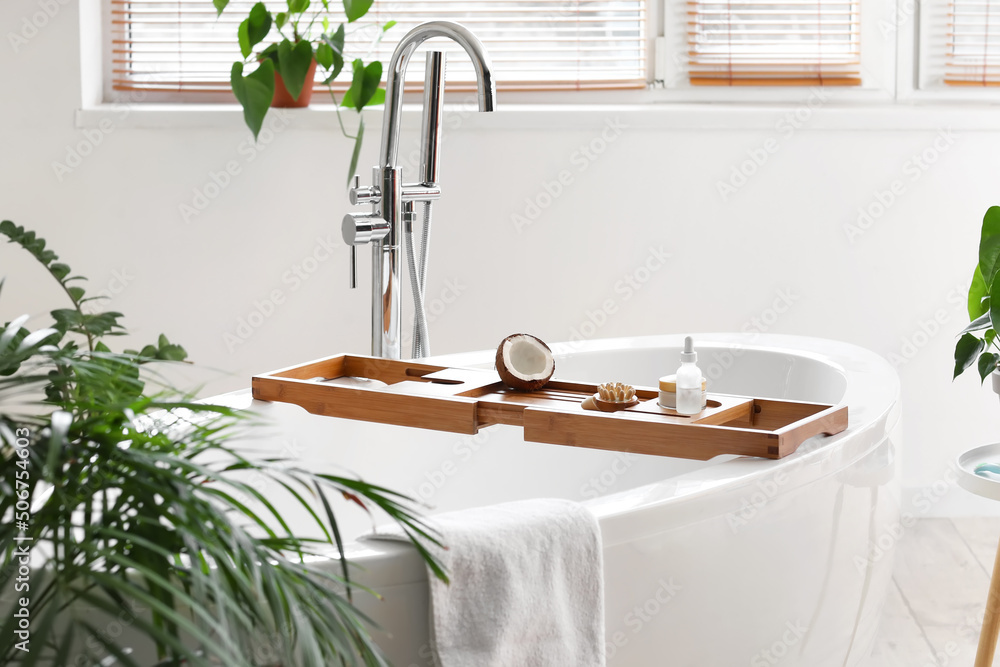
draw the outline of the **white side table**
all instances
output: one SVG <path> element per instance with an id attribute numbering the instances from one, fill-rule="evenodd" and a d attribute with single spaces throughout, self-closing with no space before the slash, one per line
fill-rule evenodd
<path id="1" fill-rule="evenodd" d="M 977 495 L 995 500 L 1000 500 L 1000 482 L 977 475 L 974 471 L 979 464 L 986 463 L 1000 464 L 1000 442 L 973 448 L 963 453 L 957 459 L 959 484 L 968 491 Z M 998 548 L 990 584 L 974 667 L 992 667 L 1000 625 L 1000 544 Z"/>

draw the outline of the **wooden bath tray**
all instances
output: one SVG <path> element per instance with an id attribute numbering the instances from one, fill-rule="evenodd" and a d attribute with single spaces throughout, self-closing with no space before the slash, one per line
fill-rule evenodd
<path id="1" fill-rule="evenodd" d="M 581 401 L 597 392 L 597 385 L 553 380 L 536 392 L 522 392 L 505 387 L 494 370 L 453 368 L 363 356 L 339 355 L 253 377 L 252 390 L 254 399 L 295 403 L 313 414 L 466 434 L 476 434 L 480 428 L 496 424 L 522 426 L 526 441 L 703 460 L 724 454 L 743 455 L 777 459 L 791 454 L 804 440 L 819 434 L 833 435 L 847 428 L 847 406 L 714 394 L 708 394 L 709 406 L 696 416 L 685 416 L 659 406 L 657 389 L 636 387 L 639 404 L 618 412 L 601 412 L 581 409 Z M 347 386 L 330 383 L 340 378 L 360 378 L 382 382 L 387 386 Z"/>

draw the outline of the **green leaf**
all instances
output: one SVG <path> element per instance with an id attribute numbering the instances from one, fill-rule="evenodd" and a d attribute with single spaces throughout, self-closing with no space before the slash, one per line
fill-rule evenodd
<path id="1" fill-rule="evenodd" d="M 217 11 L 217 16 L 219 16 L 227 6 L 230 0 L 212 0 L 215 7 Z"/>
<path id="2" fill-rule="evenodd" d="M 275 17 L 275 21 L 276 27 L 280 30 L 286 24 L 288 16 L 287 12 L 279 12 Z"/>
<path id="3" fill-rule="evenodd" d="M 366 68 L 361 59 L 357 59 L 352 62 L 353 74 L 352 83 L 345 95 L 341 105 L 355 108 L 359 112 L 370 102 L 378 89 L 381 80 L 382 66 L 380 62 L 372 62 Z"/>
<path id="4" fill-rule="evenodd" d="M 254 46 L 262 41 L 270 31 L 272 23 L 272 15 L 263 2 L 258 2 L 252 7 L 248 17 L 250 24 L 249 36 L 251 45 Z"/>
<path id="5" fill-rule="evenodd" d="M 60 455 L 64 453 L 65 449 L 69 444 L 69 431 L 73 421 L 73 415 L 63 410 L 58 410 L 52 413 L 51 423 L 50 450 L 47 457 L 45 471 L 50 475 L 59 470 L 58 460 Z M 57 478 L 50 477 L 45 480 L 56 485 L 60 482 Z"/>
<path id="6" fill-rule="evenodd" d="M 334 58 L 334 66 L 330 73 L 323 81 L 324 85 L 328 85 L 334 81 L 339 73 L 342 69 L 343 62 L 341 58 L 338 64 L 338 57 L 335 53 Z M 341 102 L 337 105 L 343 108 L 347 106 L 346 104 L 345 106 L 342 99 Z"/>
<path id="7" fill-rule="evenodd" d="M 315 484 L 316 493 L 320 499 L 327 517 L 327 521 L 331 527 L 334 536 L 342 570 L 342 576 L 345 582 L 349 584 L 350 578 L 347 560 L 341 536 L 334 512 L 318 480 Z M 347 586 L 349 601 L 350 599 L 350 585 Z"/>
<path id="8" fill-rule="evenodd" d="M 992 206 L 987 210 L 983 220 L 979 250 L 979 268 L 986 284 L 992 285 L 994 277 L 998 267 L 998 259 L 1000 259 L 1000 207 Z"/>
<path id="9" fill-rule="evenodd" d="M 996 354 L 988 352 L 984 352 L 979 358 L 978 363 L 978 369 L 981 379 L 981 383 L 985 382 L 985 378 L 991 374 L 997 367 L 998 360 L 1000 357 Z"/>
<path id="10" fill-rule="evenodd" d="M 275 71 L 277 71 L 278 65 L 278 59 L 277 57 L 278 43 L 272 43 L 258 53 L 258 60 L 261 61 L 268 59 L 272 61 Z"/>
<path id="11" fill-rule="evenodd" d="M 998 324 L 1000 321 L 1000 298 L 994 300 L 991 296 L 989 306 L 989 315 L 992 329 L 999 329 Z M 991 287 L 991 294 L 994 293 L 992 289 L 996 288 L 996 294 L 1000 295 L 1000 272 L 994 275 Z"/>
<path id="12" fill-rule="evenodd" d="M 286 38 L 278 46 L 278 69 L 287 90 L 293 99 L 298 99 L 306 82 L 307 75 L 313 59 L 312 44 L 305 40 L 300 41 L 294 45 Z"/>
<path id="13" fill-rule="evenodd" d="M 340 73 L 343 69 L 345 63 L 343 53 L 345 38 L 345 28 L 344 24 L 340 24 L 337 31 L 331 36 L 324 34 L 322 37 L 323 42 L 330 47 L 333 53 L 332 66 L 327 68 L 331 72 L 323 83 L 328 84 L 334 80 Z"/>
<path id="14" fill-rule="evenodd" d="M 57 280 L 61 281 L 72 271 L 68 265 L 61 263 L 54 263 L 49 266 L 49 270 L 52 275 L 56 277 Z"/>
<path id="15" fill-rule="evenodd" d="M 27 335 L 28 330 L 21 326 L 29 319 L 29 315 L 25 314 L 6 324 L 4 330 L 0 336 L 0 356 L 13 344 L 19 344 L 22 339 Z"/>
<path id="16" fill-rule="evenodd" d="M 970 333 L 965 333 L 959 340 L 956 345 L 955 354 L 955 365 L 953 379 L 957 378 L 964 371 L 974 362 L 984 347 L 984 342 Z"/>
<path id="17" fill-rule="evenodd" d="M 322 20 L 323 33 L 324 32 L 325 33 L 329 32 L 329 25 L 330 25 L 328 17 L 324 16 Z M 324 0 L 324 5 L 326 4 L 326 0 Z"/>
<path id="18" fill-rule="evenodd" d="M 974 320 L 961 331 L 962 334 L 981 330 L 990 328 L 992 326 L 990 313 L 987 312 Z"/>
<path id="19" fill-rule="evenodd" d="M 384 104 L 386 93 L 384 88 L 378 88 L 373 95 L 369 100 L 365 106 L 376 106 Z"/>
<path id="20" fill-rule="evenodd" d="M 333 66 L 334 54 L 333 50 L 326 42 L 320 42 L 316 47 L 315 56 L 319 65 L 328 70 Z"/>
<path id="21" fill-rule="evenodd" d="M 382 30 L 383 33 L 387 31 L 396 25 L 398 23 L 394 20 L 390 20 L 385 24 L 383 25 Z"/>
<path id="22" fill-rule="evenodd" d="M 373 0 L 343 0 L 344 9 L 349 22 L 353 22 L 363 17 L 368 11 L 373 4 Z"/>
<path id="23" fill-rule="evenodd" d="M 248 58 L 252 50 L 249 37 L 249 18 L 242 21 L 238 28 L 238 42 L 241 53 L 244 59 Z"/>
<path id="24" fill-rule="evenodd" d="M 362 94 L 358 101 L 361 102 L 362 106 L 366 106 L 370 104 L 378 91 L 382 73 L 382 63 L 377 61 L 369 64 L 365 69 L 364 81 L 362 89 Z"/>
<path id="25" fill-rule="evenodd" d="M 346 30 L 344 25 L 342 22 L 335 33 L 331 36 L 324 35 L 323 39 L 330 45 L 337 54 L 343 55 L 346 36 Z"/>
<path id="26" fill-rule="evenodd" d="M 158 348 L 152 345 L 146 345 L 138 352 L 130 350 L 126 350 L 126 353 L 130 353 L 138 357 L 150 359 L 155 359 L 157 354 Z"/>
<path id="27" fill-rule="evenodd" d="M 159 348 L 157 352 L 157 359 L 172 361 L 184 361 L 187 357 L 186 351 L 182 346 L 170 343 L 164 335 L 161 335 L 159 341 Z"/>
<path id="28" fill-rule="evenodd" d="M 983 299 L 988 295 L 988 287 L 985 281 L 978 265 L 977 264 L 970 287 L 968 297 L 968 311 L 970 320 L 974 320 L 988 311 L 988 305 L 983 305 Z"/>
<path id="29" fill-rule="evenodd" d="M 23 353 L 39 347 L 47 340 L 53 337 L 59 337 L 61 333 L 57 330 L 52 328 L 47 328 L 35 331 L 29 334 L 22 339 L 15 350 L 15 354 Z"/>
<path id="30" fill-rule="evenodd" d="M 16 225 L 7 219 L 0 223 L 0 235 L 8 236 L 9 242 L 16 243 L 35 257 L 41 264 L 47 268 L 59 258 L 52 250 L 45 249 L 46 241 L 38 236 L 32 231 Z"/>
<path id="31" fill-rule="evenodd" d="M 241 23 L 238 30 L 238 38 L 241 51 L 244 58 L 250 57 L 253 47 L 260 43 L 267 35 L 271 29 L 272 19 L 270 12 L 262 2 L 258 2 L 251 8 L 248 18 Z"/>
<path id="32" fill-rule="evenodd" d="M 273 98 L 275 85 L 274 74 L 274 63 L 269 59 L 263 59 L 255 71 L 245 77 L 243 75 L 243 63 L 234 63 L 231 73 L 231 82 L 233 93 L 244 109 L 244 120 L 256 140 L 269 107 Z"/>
<path id="33" fill-rule="evenodd" d="M 287 5 L 290 13 L 296 14 L 300 14 L 306 11 L 310 4 L 310 0 L 287 0 Z"/>
<path id="34" fill-rule="evenodd" d="M 56 323 L 55 328 L 61 331 L 71 331 L 85 335 L 96 337 L 107 335 L 119 335 L 123 332 L 118 320 L 123 314 L 116 312 L 90 313 L 82 313 L 76 309 L 58 309 L 50 312 Z"/>

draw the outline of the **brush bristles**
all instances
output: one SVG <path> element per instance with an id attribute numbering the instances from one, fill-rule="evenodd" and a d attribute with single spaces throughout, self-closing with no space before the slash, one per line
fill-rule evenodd
<path id="1" fill-rule="evenodd" d="M 632 401 L 635 397 L 635 389 L 630 385 L 624 384 L 620 382 L 604 383 L 598 386 L 600 399 L 609 402 L 618 402 L 622 403 Z"/>

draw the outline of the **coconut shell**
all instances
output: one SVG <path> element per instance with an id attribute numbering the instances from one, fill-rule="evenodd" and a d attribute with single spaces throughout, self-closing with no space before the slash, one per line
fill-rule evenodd
<path id="1" fill-rule="evenodd" d="M 503 359 L 503 350 L 506 343 L 513 338 L 519 337 L 523 336 L 534 340 L 547 350 L 551 357 L 552 351 L 545 342 L 535 336 L 528 334 L 512 334 L 503 339 L 497 349 L 495 360 L 495 366 L 500 378 L 504 384 L 513 389 L 525 391 L 534 391 L 543 387 L 551 378 L 554 373 L 555 367 L 554 358 L 552 365 L 552 372 L 548 377 L 527 381 L 514 375 L 507 369 Z"/>

